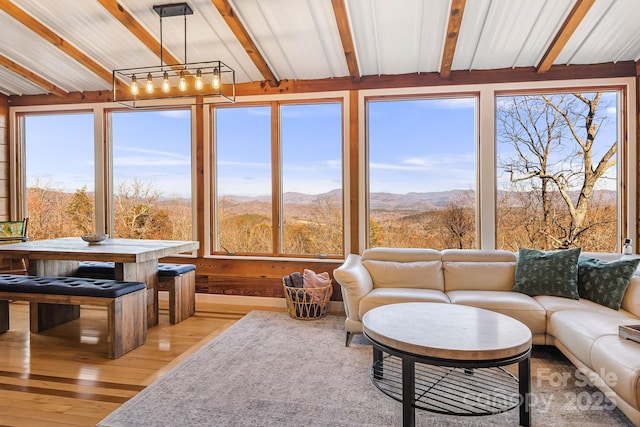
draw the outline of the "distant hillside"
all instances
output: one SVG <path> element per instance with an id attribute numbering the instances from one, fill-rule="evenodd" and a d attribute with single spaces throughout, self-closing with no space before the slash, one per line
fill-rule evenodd
<path id="1" fill-rule="evenodd" d="M 375 210 L 401 210 L 424 211 L 444 208 L 448 203 L 465 197 L 469 190 L 450 190 L 437 192 L 412 192 L 404 194 L 382 192 L 378 193 L 371 193 L 370 198 L 371 208 Z M 318 194 L 308 194 L 296 192 L 290 192 L 284 193 L 284 204 L 307 206 L 322 198 L 331 198 L 340 199 L 342 192 L 336 189 L 326 193 Z M 271 200 L 271 196 L 237 196 L 231 195 L 224 198 L 233 205 L 249 203 L 255 203 L 269 207 Z M 615 203 L 617 192 L 609 190 L 595 191 L 594 199 L 601 197 L 605 203 Z M 507 193 L 499 190 L 498 200 L 502 199 Z M 518 204 L 516 198 L 510 198 L 510 202 L 515 206 Z M 572 196 L 575 200 L 580 193 L 572 191 Z"/>

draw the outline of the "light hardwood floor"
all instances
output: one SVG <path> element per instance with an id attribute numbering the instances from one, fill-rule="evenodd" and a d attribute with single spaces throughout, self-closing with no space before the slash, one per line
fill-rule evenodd
<path id="1" fill-rule="evenodd" d="M 116 359 L 106 359 L 106 310 L 98 307 L 82 307 L 80 319 L 39 334 L 29 334 L 27 303 L 14 302 L 10 304 L 10 330 L 0 335 L 0 426 L 92 426 L 211 339 L 218 335 L 252 309 L 248 307 L 203 304 L 198 306 L 196 315 L 176 325 L 168 324 L 168 311 L 161 305 L 159 325 L 149 329 L 146 344 Z"/>

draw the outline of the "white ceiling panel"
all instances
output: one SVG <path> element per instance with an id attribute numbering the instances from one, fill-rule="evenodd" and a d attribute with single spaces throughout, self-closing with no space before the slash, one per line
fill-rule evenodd
<path id="1" fill-rule="evenodd" d="M 233 4 L 251 32 L 266 60 L 271 66 L 278 79 L 314 79 L 336 77 L 348 75 L 348 70 L 330 0 L 234 0 Z"/>
<path id="2" fill-rule="evenodd" d="M 352 0 L 347 3 L 352 23 L 357 54 L 363 75 L 403 74 L 438 70 L 443 46 L 449 12 L 449 0 L 442 0 L 426 2 L 422 0 L 408 0 L 401 3 L 392 0 L 372 1 L 364 1 Z"/>
<path id="3" fill-rule="evenodd" d="M 44 93 L 42 88 L 19 76 L 13 73 L 4 67 L 0 67 L 0 93 L 7 95 L 13 94 L 22 95 L 35 95 Z"/>
<path id="4" fill-rule="evenodd" d="M 141 64 L 159 64 L 157 57 L 141 42 L 135 37 L 115 18 L 108 13 L 97 1 L 83 2 L 80 8 L 77 0 L 15 0 L 14 3 L 79 50 L 110 72 L 114 69 L 135 67 Z"/>
<path id="5" fill-rule="evenodd" d="M 514 67 L 524 67 L 537 66 L 546 52 L 560 28 L 572 9 L 574 0 L 546 0 L 540 9 L 528 34 L 520 52 L 512 65 Z"/>
<path id="6" fill-rule="evenodd" d="M 563 64 L 582 64 L 611 62 L 623 60 L 636 60 L 638 55 L 640 11 L 640 1 L 634 0 L 597 0 L 571 38 L 562 52 L 557 58 L 556 63 Z"/>
<path id="7" fill-rule="evenodd" d="M 465 8 L 455 53 L 452 65 L 452 70 L 469 70 L 475 56 L 485 26 L 491 3 L 491 0 L 478 0 L 471 2 L 467 2 Z"/>
<path id="8" fill-rule="evenodd" d="M 420 40 L 417 51 L 413 53 L 413 61 L 417 56 L 418 72 L 438 72 L 440 69 L 442 56 L 445 40 L 447 35 L 448 19 L 450 12 L 449 0 L 442 0 L 426 3 L 424 3 L 420 26 L 422 27 L 420 31 L 417 35 Z M 420 14 L 415 17 L 420 19 Z"/>
<path id="9" fill-rule="evenodd" d="M 0 12 L 0 40 L 18 40 L 18 43 L 0 43 L 0 53 L 66 91 L 73 92 L 78 92 L 86 90 L 100 90 L 110 88 L 109 84 L 92 73 L 60 50 L 14 19 L 3 12 Z M 48 93 L 45 89 L 40 93 Z"/>
<path id="10" fill-rule="evenodd" d="M 572 36 L 554 62 L 554 64 L 567 64 L 581 48 L 590 37 L 590 35 L 599 22 L 611 7 L 614 0 L 599 0 L 601 1 L 596 1 L 574 32 Z"/>
<path id="11" fill-rule="evenodd" d="M 458 44 L 466 47 L 456 52 L 452 69 L 496 69 L 513 67 L 515 63 L 522 63 L 524 58 L 528 58 L 531 66 L 531 61 L 537 57 L 540 50 L 540 44 L 533 49 L 533 44 L 529 41 L 530 36 L 538 41 L 542 40 L 547 41 L 544 28 L 540 24 L 540 18 L 543 13 L 546 2 L 541 1 L 511 0 L 492 0 L 494 1 L 467 2 L 468 7 L 463 18 Z M 551 34 L 551 30 L 546 30 L 547 34 Z"/>

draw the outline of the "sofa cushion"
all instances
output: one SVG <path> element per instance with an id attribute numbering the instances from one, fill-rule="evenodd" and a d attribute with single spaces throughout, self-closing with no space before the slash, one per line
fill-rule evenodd
<path id="1" fill-rule="evenodd" d="M 531 296 L 542 295 L 551 295 L 575 299 L 579 298 L 577 285 L 578 273 L 578 259 L 580 252 L 580 248 L 569 249 L 558 251 L 541 251 L 523 248 L 519 250 L 515 273 L 515 283 L 512 291 L 524 293 Z"/>
<path id="2" fill-rule="evenodd" d="M 529 327 L 534 337 L 538 336 L 542 337 L 543 343 L 546 330 L 546 313 L 543 307 L 534 299 L 524 294 L 507 291 L 485 291 L 477 290 L 471 291 L 457 290 L 446 293 L 452 303 L 486 309 L 507 315 L 520 321 Z"/>
<path id="3" fill-rule="evenodd" d="M 601 381 L 610 388 L 626 402 L 633 406 L 636 409 L 640 410 L 640 368 L 640 343 L 623 339 L 615 335 L 606 335 L 597 339 L 592 347 L 591 356 L 592 364 L 591 369 L 595 372 L 602 376 Z"/>
<path id="4" fill-rule="evenodd" d="M 443 262 L 443 268 L 445 287 L 446 292 L 458 290 L 474 290 L 497 291 L 511 291 L 514 285 L 515 269 L 515 260 L 511 262 Z"/>
<path id="5" fill-rule="evenodd" d="M 441 258 L 443 262 L 511 262 L 515 263 L 517 260 L 517 256 L 513 252 L 505 250 L 492 250 L 470 249 L 444 249 Z"/>
<path id="6" fill-rule="evenodd" d="M 589 367 L 593 366 L 591 358 L 592 348 L 596 340 L 605 335 L 618 336 L 619 324 L 635 324 L 639 320 L 609 308 L 609 312 L 595 312 L 579 310 L 565 310 L 556 312 L 550 316 L 546 332 L 551 335 L 573 354 L 576 358 Z"/>
<path id="7" fill-rule="evenodd" d="M 405 262 L 428 261 L 441 261 L 441 253 L 438 251 L 433 249 L 415 248 L 392 248 L 380 247 L 376 248 L 366 249 L 362 255 L 362 260 L 373 260 L 384 261 Z"/>
<path id="8" fill-rule="evenodd" d="M 449 303 L 450 301 L 446 294 L 442 291 L 430 289 L 404 288 L 375 288 L 360 300 L 359 311 L 359 318 L 361 319 L 367 311 L 380 306 L 394 303 L 415 302 L 430 302 Z"/>
<path id="9" fill-rule="evenodd" d="M 374 288 L 384 287 L 393 288 L 415 288 L 432 289 L 444 291 L 444 280 L 442 272 L 442 265 L 441 261 L 398 262 L 369 260 L 364 260 L 363 264 L 371 276 Z"/>
<path id="10" fill-rule="evenodd" d="M 581 298 L 585 298 L 616 310 L 620 309 L 623 298 L 632 277 L 640 261 L 640 259 L 624 259 L 607 262 L 592 258 L 580 257 L 578 261 L 578 291 Z"/>
<path id="11" fill-rule="evenodd" d="M 546 310 L 548 320 L 555 312 L 567 310 L 579 310 L 610 315 L 622 314 L 625 316 L 632 316 L 632 314 L 622 309 L 619 312 L 612 309 L 586 299 L 575 300 L 562 297 L 548 296 L 545 295 L 541 296 L 532 297 Z"/>

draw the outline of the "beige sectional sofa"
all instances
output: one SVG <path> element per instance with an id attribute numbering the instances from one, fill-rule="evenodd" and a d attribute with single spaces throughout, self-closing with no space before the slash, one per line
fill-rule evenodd
<path id="1" fill-rule="evenodd" d="M 635 425 L 640 425 L 640 343 L 619 338 L 619 325 L 640 325 L 640 272 L 636 271 L 623 298 L 620 310 L 615 310 L 583 298 L 576 300 L 557 296 L 541 295 L 533 297 L 513 291 L 517 259 L 517 254 L 499 250 L 448 250 L 376 248 L 367 250 L 361 255 L 350 254 L 344 264 L 334 271 L 334 277 L 341 286 L 346 315 L 347 346 L 352 334 L 362 332 L 361 318 L 369 309 L 386 304 L 417 301 L 462 304 L 496 311 L 520 320 L 531 329 L 534 345 L 554 345 L 619 408 L 624 412 Z M 606 261 L 621 259 L 622 254 L 587 253 L 582 255 Z"/>

